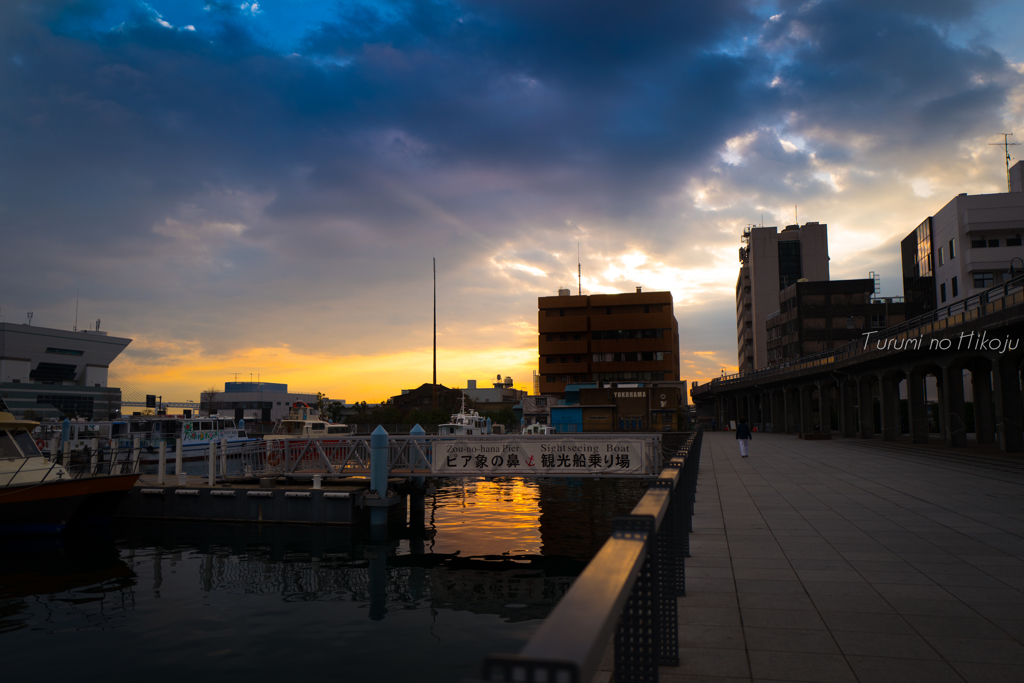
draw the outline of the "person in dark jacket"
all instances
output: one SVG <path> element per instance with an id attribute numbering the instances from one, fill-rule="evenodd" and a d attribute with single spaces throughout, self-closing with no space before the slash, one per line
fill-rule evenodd
<path id="1" fill-rule="evenodd" d="M 740 449 L 741 457 L 746 458 L 749 454 L 749 444 L 752 437 L 752 432 L 745 418 L 740 418 L 736 430 L 736 436 Z"/>

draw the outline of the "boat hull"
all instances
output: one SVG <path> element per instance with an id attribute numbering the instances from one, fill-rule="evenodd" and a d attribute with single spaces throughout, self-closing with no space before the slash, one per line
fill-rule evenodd
<path id="1" fill-rule="evenodd" d="M 0 488 L 0 535 L 51 535 L 60 534 L 68 524 L 81 522 L 94 525 L 108 522 L 115 509 L 126 496 L 139 478 L 139 474 L 130 474 L 40 483 Z"/>
<path id="2" fill-rule="evenodd" d="M 70 523 L 75 526 L 106 526 L 121 503 L 127 498 L 128 494 L 139 478 L 141 474 L 124 474 L 126 475 L 99 476 L 86 480 L 91 483 L 90 495 L 77 510 Z"/>

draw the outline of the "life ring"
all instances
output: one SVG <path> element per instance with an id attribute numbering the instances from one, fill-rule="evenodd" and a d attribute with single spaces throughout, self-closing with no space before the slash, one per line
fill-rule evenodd
<path id="1" fill-rule="evenodd" d="M 268 455 L 267 462 L 269 466 L 274 467 L 280 464 L 281 460 L 279 455 L 273 451 Z"/>
<path id="2" fill-rule="evenodd" d="M 39 450 L 43 450 L 46 445 L 45 440 L 41 439 L 37 439 L 36 442 L 37 447 Z"/>

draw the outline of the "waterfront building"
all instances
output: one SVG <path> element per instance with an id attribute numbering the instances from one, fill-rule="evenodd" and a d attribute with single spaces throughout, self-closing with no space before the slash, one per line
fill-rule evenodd
<path id="1" fill-rule="evenodd" d="M 211 396 L 204 394 L 201 399 L 200 409 L 210 414 L 217 414 L 239 420 L 253 421 L 271 424 L 287 415 L 292 404 L 299 402 L 312 406 L 316 405 L 318 398 L 316 394 L 289 392 L 287 383 L 251 382 L 225 382 L 225 390 Z"/>
<path id="2" fill-rule="evenodd" d="M 497 375 L 497 380 L 493 382 L 491 388 L 477 388 L 477 380 L 468 380 L 465 392 L 466 397 L 472 401 L 477 409 L 483 410 L 498 407 L 510 407 L 518 403 L 527 395 L 526 391 L 513 389 L 513 379 L 506 375 L 503 380 L 501 375 Z"/>
<path id="3" fill-rule="evenodd" d="M 766 323 L 766 339 L 769 365 L 775 365 L 840 346 L 862 338 L 864 333 L 903 322 L 906 318 L 904 302 L 898 298 L 875 298 L 873 279 L 859 279 L 793 283 L 780 292 L 780 309 L 768 316 Z"/>
<path id="4" fill-rule="evenodd" d="M 738 367 L 741 374 L 765 367 L 769 364 L 766 329 L 767 317 L 780 309 L 780 292 L 798 280 L 825 281 L 829 280 L 829 263 L 827 233 L 827 224 L 808 222 L 802 226 L 789 224 L 780 233 L 776 227 L 757 227 L 745 229 L 743 235 L 744 246 L 739 249 L 740 270 L 736 286 L 736 304 Z"/>
<path id="5" fill-rule="evenodd" d="M 912 318 L 937 308 L 949 306 L 992 287 L 1024 271 L 1024 193 L 1021 181 L 1024 162 L 1019 162 L 1010 169 L 1010 191 L 1005 193 L 970 195 L 962 193 L 952 199 L 933 216 L 928 217 L 901 241 L 902 268 L 907 315 Z"/>
<path id="6" fill-rule="evenodd" d="M 541 381 L 540 390 L 543 395 L 564 397 L 567 385 L 591 382 L 679 381 L 679 336 L 671 292 L 642 292 L 639 286 L 635 293 L 572 296 L 569 289 L 561 289 L 558 296 L 538 298 L 538 343 Z"/>
<path id="7" fill-rule="evenodd" d="M 654 431 L 677 431 L 680 426 L 680 408 L 686 405 L 686 382 L 674 382 L 670 384 L 658 385 L 654 383 L 617 383 L 601 386 L 589 385 L 567 386 L 565 402 L 551 407 L 551 423 L 559 433 L 619 431 L 647 432 Z"/>
<path id="8" fill-rule="evenodd" d="M 119 388 L 108 387 L 109 364 L 131 343 L 131 339 L 111 336 L 100 329 L 98 320 L 95 329 L 71 331 L 22 324 L 0 323 L 0 395 L 16 417 L 22 417 L 29 409 L 39 419 L 85 418 L 92 420 L 108 420 L 119 416 L 121 408 L 121 392 Z"/>

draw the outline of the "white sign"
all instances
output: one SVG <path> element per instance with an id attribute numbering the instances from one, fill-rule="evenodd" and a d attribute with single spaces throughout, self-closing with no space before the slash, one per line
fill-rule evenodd
<path id="1" fill-rule="evenodd" d="M 617 476 L 646 476 L 656 474 L 654 467 L 654 454 L 661 452 L 657 447 L 657 438 L 632 438 L 580 439 L 569 437 L 554 438 L 536 437 L 463 437 L 449 440 L 439 439 L 433 441 L 433 473 L 439 476 Z"/>

